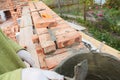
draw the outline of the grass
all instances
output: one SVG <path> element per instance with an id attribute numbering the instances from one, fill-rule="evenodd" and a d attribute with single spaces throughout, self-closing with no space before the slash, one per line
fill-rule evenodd
<path id="1" fill-rule="evenodd" d="M 113 33 L 114 32 L 118 34 L 120 34 L 120 26 L 117 27 L 113 25 L 108 25 L 111 23 L 107 23 L 110 22 L 111 21 L 107 20 L 105 21 L 109 21 L 108 22 L 103 21 L 104 22 L 100 23 L 93 24 L 88 21 L 85 22 L 81 19 L 76 19 L 75 21 L 84 26 L 87 26 L 85 27 L 89 30 L 87 31 L 92 34 L 94 38 L 95 38 L 101 41 L 105 41 L 107 45 L 108 45 L 120 51 L 120 37 L 115 36 Z M 73 6 L 68 6 L 62 7 L 62 12 L 65 14 L 75 15 L 79 16 L 83 16 L 83 13 L 81 13 L 83 9 L 82 10 L 82 5 L 78 10 L 78 5 L 71 5 Z M 50 4 L 56 3 L 53 1 L 55 0 L 43 0 L 45 3 L 49 5 Z M 57 8 L 53 9 L 55 12 L 59 13 L 59 10 L 60 9 Z M 99 25 L 103 25 L 106 27 L 101 28 L 100 29 Z M 71 19 L 64 17 L 63 16 L 64 19 L 69 20 Z M 106 19 L 108 19 L 107 17 Z"/>
<path id="2" fill-rule="evenodd" d="M 42 0 L 45 4 L 49 5 L 52 4 L 56 2 L 55 0 Z"/>
<path id="3" fill-rule="evenodd" d="M 76 19 L 75 21 L 81 25 L 86 27 L 88 31 L 92 36 L 93 37 L 98 40 L 102 42 L 103 41 L 105 41 L 107 45 L 108 45 L 120 51 L 120 37 L 118 37 L 114 35 L 110 32 L 105 30 L 106 29 L 101 29 L 98 27 L 96 27 L 96 24 L 94 24 L 88 21 L 84 22 L 84 20 L 82 19 Z M 63 17 L 62 15 L 62 19 L 63 18 L 66 20 L 71 20 L 71 19 L 67 17 Z"/>
<path id="4" fill-rule="evenodd" d="M 80 23 L 85 26 L 87 26 L 85 27 L 89 30 L 87 31 L 92 34 L 94 38 L 95 38 L 101 41 L 105 41 L 107 45 L 108 45 L 120 51 L 120 37 L 118 37 L 114 35 L 110 32 L 105 30 L 106 29 L 101 29 L 97 27 L 93 24 L 92 24 L 88 21 L 84 22 L 83 20 L 79 19 L 75 20 Z"/>

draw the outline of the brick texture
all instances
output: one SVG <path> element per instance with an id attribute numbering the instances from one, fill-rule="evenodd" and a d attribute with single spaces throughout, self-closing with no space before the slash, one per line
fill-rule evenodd
<path id="1" fill-rule="evenodd" d="M 48 32 L 47 28 L 36 28 L 36 31 L 38 35 L 47 34 Z"/>
<path id="2" fill-rule="evenodd" d="M 42 34 L 44 35 L 39 35 L 40 44 L 42 48 L 43 48 L 45 53 L 48 53 L 56 50 L 56 46 L 54 42 L 53 40 L 52 42 L 50 35 L 48 34 Z"/>
<path id="3" fill-rule="evenodd" d="M 66 53 L 59 54 L 51 57 L 45 58 L 45 59 L 48 69 L 51 69 L 57 66 L 58 64 L 59 66 L 59 63 L 70 55 L 68 52 L 64 52 Z"/>
<path id="4" fill-rule="evenodd" d="M 76 42 L 81 42 L 81 36 L 82 35 L 78 34 L 78 32 L 74 31 L 76 32 L 72 32 L 65 34 L 63 34 L 59 36 L 57 36 L 57 47 L 60 48 L 66 47 L 71 45 Z"/>

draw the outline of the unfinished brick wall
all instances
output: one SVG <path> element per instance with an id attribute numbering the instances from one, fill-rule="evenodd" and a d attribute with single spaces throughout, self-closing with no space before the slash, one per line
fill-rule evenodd
<path id="1" fill-rule="evenodd" d="M 21 5 L 18 5 L 16 6 L 18 17 L 21 17 L 22 13 L 22 9 Z"/>
<path id="2" fill-rule="evenodd" d="M 80 50 L 81 46 L 81 40 L 82 38 L 80 34 L 76 30 L 72 28 L 61 18 L 48 7 L 43 3 L 41 2 L 31 3 L 33 2 L 29 3 L 30 10 L 36 32 L 36 36 L 35 34 L 32 39 L 34 44 L 36 45 L 36 50 L 38 54 L 40 63 L 41 64 L 41 68 L 47 69 L 51 69 L 58 65 L 60 62 L 70 55 L 71 52 L 67 49 L 73 47 L 73 45 L 77 43 L 76 49 L 79 48 Z M 54 36 L 55 40 L 53 38 Z"/>
<path id="3" fill-rule="evenodd" d="M 14 2 L 12 0 L 8 0 L 8 3 L 7 1 L 9 8 L 10 12 L 15 25 L 17 25 L 13 27 L 15 27 L 14 30 L 15 28 L 15 32 L 19 32 L 19 26 L 17 20 L 17 19 L 21 17 L 22 9 L 21 5 L 17 4 L 19 5 L 14 5 Z"/>
<path id="4" fill-rule="evenodd" d="M 14 25 L 11 25 L 11 26 L 3 28 L 2 30 L 6 36 L 16 42 L 17 42 L 16 35 L 16 33 L 14 31 Z"/>

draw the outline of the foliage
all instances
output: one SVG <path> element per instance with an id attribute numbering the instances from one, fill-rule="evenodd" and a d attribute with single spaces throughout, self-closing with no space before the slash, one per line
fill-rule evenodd
<path id="1" fill-rule="evenodd" d="M 120 50 L 120 37 L 118 37 L 114 35 L 108 31 L 107 31 L 104 29 L 102 29 L 96 26 L 96 24 L 94 24 L 88 21 L 85 22 L 81 19 L 77 19 L 77 21 L 88 28 L 88 30 L 93 36 L 94 37 L 99 40 L 101 41 L 105 41 L 106 43 L 107 44 L 112 47 L 118 49 L 116 50 Z"/>
<path id="2" fill-rule="evenodd" d="M 118 10 L 113 9 L 115 8 L 110 9 L 106 8 L 105 7 L 104 12 L 105 17 L 110 18 L 108 19 L 112 18 L 114 20 L 120 20 L 120 11 Z"/>
<path id="3" fill-rule="evenodd" d="M 79 3 L 82 4 L 83 4 L 84 1 L 85 1 L 85 2 L 88 7 L 93 6 L 95 1 L 94 0 L 79 0 Z"/>
<path id="4" fill-rule="evenodd" d="M 86 3 L 86 7 L 88 11 L 90 6 L 91 7 L 93 8 L 91 9 L 93 13 L 92 15 L 96 18 L 97 21 L 95 22 L 86 21 L 86 22 L 82 19 L 76 19 L 76 21 L 82 25 L 87 27 L 89 32 L 97 39 L 101 41 L 105 41 L 108 45 L 113 47 L 119 50 L 120 50 L 120 25 L 117 24 L 120 24 L 120 10 L 115 10 L 118 9 L 119 9 L 120 6 L 117 4 L 120 4 L 120 1 L 118 0 L 107 0 L 107 2 L 102 9 L 98 4 L 94 4 L 94 0 L 84 0 L 79 0 L 79 8 L 78 10 L 78 5 L 76 5 L 66 6 L 62 7 L 62 13 L 67 14 L 74 15 L 83 16 L 83 2 L 85 1 Z M 55 3 L 54 0 L 42 0 L 45 1 L 49 4 L 51 3 Z M 57 8 L 56 8 L 53 10 L 59 13 L 59 9 Z M 68 17 L 63 17 L 64 19 L 68 19 Z M 104 8 L 107 6 L 109 8 Z M 71 0 L 69 1 L 73 1 L 75 0 Z"/>
<path id="5" fill-rule="evenodd" d="M 109 8 L 114 8 L 118 10 L 120 7 L 120 0 L 106 0 L 106 2 L 105 6 L 107 6 Z"/>
<path id="6" fill-rule="evenodd" d="M 89 28 L 89 31 L 92 35 L 93 33 L 93 36 L 97 39 L 101 41 L 105 41 L 106 43 L 107 44 L 112 47 L 116 48 L 116 49 L 120 50 L 120 41 L 119 43 L 120 39 L 120 38 L 114 36 L 108 32 L 104 30 L 99 30 L 98 28 L 92 27 L 93 28 Z"/>
<path id="7" fill-rule="evenodd" d="M 86 22 L 82 19 L 78 18 L 80 19 L 76 19 L 77 22 L 81 24 L 81 25 L 86 27 L 87 28 L 89 33 L 91 33 L 93 37 L 101 41 L 105 41 L 107 45 L 108 45 L 118 50 L 120 50 L 120 37 L 117 36 L 113 34 L 105 29 L 102 29 L 98 27 L 97 26 L 96 24 L 89 22 L 91 21 L 86 21 Z M 63 18 L 68 20 L 68 18 L 64 17 Z"/>
<path id="8" fill-rule="evenodd" d="M 45 4 L 49 5 L 54 4 L 55 0 L 42 0 Z"/>
<path id="9" fill-rule="evenodd" d="M 113 33 L 117 33 L 115 34 L 120 35 L 120 26 L 118 24 L 120 21 L 120 11 L 113 9 L 105 9 L 104 14 L 104 18 L 107 22 L 105 23 L 109 25 L 106 25 L 109 27 L 105 30 L 111 31 Z"/>

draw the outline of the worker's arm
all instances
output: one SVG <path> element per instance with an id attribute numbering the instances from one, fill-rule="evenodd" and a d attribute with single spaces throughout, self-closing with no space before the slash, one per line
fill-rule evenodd
<path id="1" fill-rule="evenodd" d="M 11 46 L 11 48 L 13 48 L 14 49 L 16 53 L 20 50 L 23 49 L 22 47 L 12 40 L 7 37 L 2 31 L 0 28 L 0 33 L 4 36 Z"/>
<path id="2" fill-rule="evenodd" d="M 30 64 L 31 67 L 36 67 L 35 64 L 35 62 L 33 58 L 30 53 L 24 50 L 21 50 L 17 52 L 18 56 L 23 60 Z"/>
<path id="3" fill-rule="evenodd" d="M 64 76 L 57 73 L 53 71 L 49 70 L 45 70 L 34 68 L 26 68 L 22 70 L 22 80 L 64 80 Z"/>
<path id="4" fill-rule="evenodd" d="M 21 80 L 21 77 L 22 69 L 17 69 L 19 70 L 16 70 L 2 74 L 1 76 L 0 74 L 0 80 Z"/>
<path id="5" fill-rule="evenodd" d="M 11 47 L 18 55 L 21 59 L 25 61 L 31 65 L 31 67 L 35 67 L 35 63 L 33 59 L 32 58 L 31 54 L 28 52 L 18 44 L 12 40 L 10 39 L 5 35 L 4 34 L 0 28 L 0 32 L 3 37 L 4 39 L 5 37 L 5 39 Z"/>
<path id="6" fill-rule="evenodd" d="M 26 68 L 24 69 L 19 69 L 14 71 L 8 72 L 4 74 L 0 75 L 0 80 L 64 80 L 64 76 L 61 75 L 53 71 L 45 70 L 34 68 Z"/>

